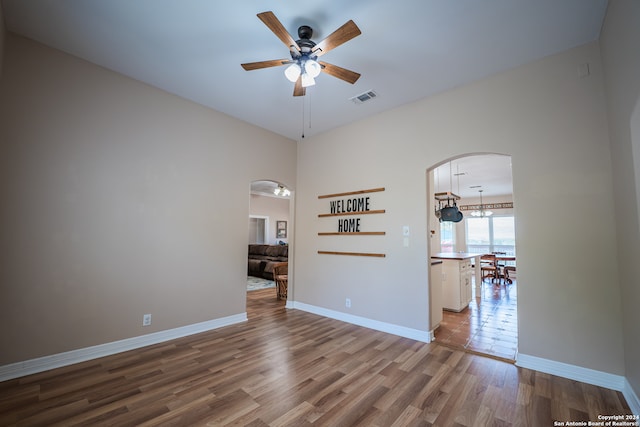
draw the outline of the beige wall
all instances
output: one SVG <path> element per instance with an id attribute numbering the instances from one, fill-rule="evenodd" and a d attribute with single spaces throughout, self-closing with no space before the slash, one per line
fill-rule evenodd
<path id="1" fill-rule="evenodd" d="M 3 13 L 2 5 L 0 1 L 0 78 L 2 77 L 3 63 L 4 50 L 5 38 L 6 37 Z"/>
<path id="2" fill-rule="evenodd" d="M 264 196 L 252 194 L 251 199 L 250 214 L 269 217 L 269 222 L 268 239 L 267 243 L 271 244 L 275 244 L 279 241 L 283 241 L 288 243 L 291 230 L 288 229 L 291 225 L 290 216 L 290 204 L 289 199 Z M 276 221 L 287 221 L 287 238 L 276 238 Z"/>
<path id="3" fill-rule="evenodd" d="M 0 82 L 0 196 L 3 208 L 0 214 L 0 287 L 0 365 L 207 321 L 245 312 L 247 231 L 250 182 L 266 177 L 295 186 L 296 143 L 26 39 L 6 35 L 4 76 Z M 152 326 L 141 327 L 143 313 L 152 313 Z"/>
<path id="4" fill-rule="evenodd" d="M 617 224 L 618 251 L 617 268 L 618 266 L 622 294 L 623 320 L 626 378 L 640 396 L 640 310 L 640 290 L 637 264 L 640 257 L 640 62 L 640 51 L 637 44 L 640 39 L 640 2 L 633 0 L 612 0 L 609 4 L 601 39 L 601 43 L 608 103 L 612 158 L 615 165 L 613 172 L 616 215 L 607 219 Z"/>
<path id="5" fill-rule="evenodd" d="M 373 117 L 299 143 L 297 206 L 295 301 L 420 330 L 428 329 L 427 220 L 426 171 L 443 160 L 468 153 L 495 153 L 512 155 L 518 262 L 519 349 L 520 353 L 620 375 L 624 374 L 621 308 L 618 281 L 610 156 L 599 46 L 593 43 Z M 375 198 L 377 208 L 386 209 L 386 214 L 366 219 L 367 229 L 386 231 L 386 236 L 325 237 L 316 235 L 334 221 L 316 217 L 327 210 L 326 201 L 318 200 L 317 195 L 385 186 L 386 191 Z M 387 257 L 379 259 L 317 255 L 317 249 L 383 252 Z M 577 75 L 580 64 L 590 63 L 591 75 L 582 79 Z M 403 246 L 402 225 L 411 226 L 409 247 Z M 345 308 L 345 297 L 352 299 L 352 309 Z"/>

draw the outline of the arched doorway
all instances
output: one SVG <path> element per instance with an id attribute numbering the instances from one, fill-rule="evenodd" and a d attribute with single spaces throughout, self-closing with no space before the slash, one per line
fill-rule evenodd
<path id="1" fill-rule="evenodd" d="M 427 221 L 430 238 L 429 253 L 431 258 L 430 275 L 430 300 L 432 335 L 437 342 L 474 352 L 513 361 L 517 353 L 517 296 L 515 211 L 513 207 L 512 173 L 510 156 L 498 154 L 471 154 L 445 160 L 435 165 L 427 171 L 429 210 Z M 497 256 L 497 277 L 490 277 L 488 268 L 483 275 L 480 254 L 492 254 Z M 440 207 L 452 205 L 463 214 L 459 222 L 451 221 L 447 215 L 442 222 L 437 218 Z"/>
<path id="2" fill-rule="evenodd" d="M 249 228 L 247 282 L 247 291 L 248 295 L 254 291 L 265 291 L 260 294 L 270 298 L 277 298 L 283 306 L 286 300 L 281 292 L 279 295 L 273 275 L 276 265 L 290 261 L 289 243 L 292 239 L 292 222 L 293 214 L 292 191 L 284 184 L 271 180 L 260 180 L 251 182 L 249 213 Z"/>

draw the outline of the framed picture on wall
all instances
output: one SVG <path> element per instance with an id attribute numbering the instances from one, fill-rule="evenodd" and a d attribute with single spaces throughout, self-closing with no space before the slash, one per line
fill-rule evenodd
<path id="1" fill-rule="evenodd" d="M 276 221 L 276 238 L 286 238 L 287 236 L 287 222 L 285 221 Z"/>

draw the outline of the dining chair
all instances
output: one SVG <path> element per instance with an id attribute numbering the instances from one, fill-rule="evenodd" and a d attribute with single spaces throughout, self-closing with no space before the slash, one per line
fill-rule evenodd
<path id="1" fill-rule="evenodd" d="M 486 278 L 491 278 L 492 281 L 498 279 L 499 281 L 499 267 L 497 262 L 496 255 L 492 254 L 485 254 L 481 256 L 481 275 L 483 283 Z"/>
<path id="2" fill-rule="evenodd" d="M 507 264 L 505 262 L 500 260 L 501 259 L 496 259 L 497 272 L 498 278 L 504 277 L 502 275 L 504 272 L 504 268 Z M 494 251 L 490 253 L 497 256 L 496 257 L 502 256 L 506 255 L 506 252 L 500 251 Z"/>
<path id="3" fill-rule="evenodd" d="M 277 299 L 287 299 L 288 283 L 288 262 L 282 262 L 274 265 L 273 272 L 274 280 L 276 284 Z"/>
<path id="4" fill-rule="evenodd" d="M 514 275 L 516 271 L 516 267 L 514 266 L 505 266 L 504 269 L 504 275 L 505 281 L 509 284 L 513 283 L 512 279 L 512 275 Z"/>

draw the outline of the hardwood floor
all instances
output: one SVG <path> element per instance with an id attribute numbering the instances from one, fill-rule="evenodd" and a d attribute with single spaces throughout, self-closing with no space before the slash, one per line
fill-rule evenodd
<path id="1" fill-rule="evenodd" d="M 554 421 L 596 421 L 598 415 L 630 414 L 621 393 L 517 367 L 512 364 L 471 354 L 433 343 L 426 344 L 303 312 L 284 308 L 284 302 L 276 300 L 274 289 L 248 292 L 248 322 L 108 357 L 0 383 L 0 426 L 109 426 L 178 426 L 221 425 L 254 426 L 508 426 L 552 426 Z"/>
<path id="2" fill-rule="evenodd" d="M 473 298 L 468 308 L 458 313 L 449 311 L 443 311 L 443 318 L 440 325 L 435 332 L 435 338 L 437 342 L 456 348 L 487 355 L 507 361 L 516 362 L 518 336 L 517 323 L 517 282 L 515 278 L 511 284 L 483 282 L 480 294 L 476 296 L 475 285 L 473 283 Z"/>

